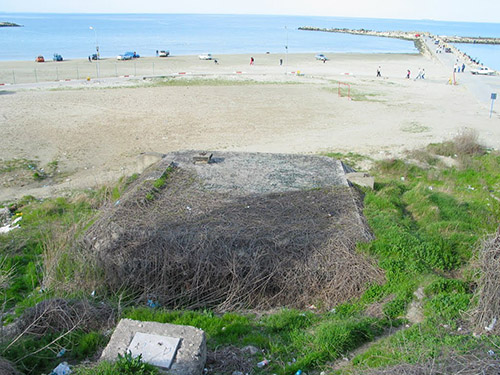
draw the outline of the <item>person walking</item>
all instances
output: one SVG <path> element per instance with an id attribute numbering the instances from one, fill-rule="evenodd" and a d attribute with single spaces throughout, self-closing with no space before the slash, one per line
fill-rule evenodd
<path id="1" fill-rule="evenodd" d="M 254 59 L 252 56 L 250 59 L 250 65 L 254 65 Z"/>
<path id="2" fill-rule="evenodd" d="M 279 60 L 280 66 L 282 66 L 283 60 L 284 59 L 281 59 Z"/>
<path id="3" fill-rule="evenodd" d="M 379 66 L 377 70 L 376 78 L 377 77 L 381 77 L 381 67 Z"/>
<path id="4" fill-rule="evenodd" d="M 409 69 L 407 71 L 406 79 L 410 79 L 410 77 L 411 73 Z"/>
<path id="5" fill-rule="evenodd" d="M 465 65 L 463 62 L 462 67 L 462 71 L 461 69 L 462 73 L 463 73 L 465 69 Z"/>
<path id="6" fill-rule="evenodd" d="M 88 59 L 89 60 L 87 61 L 92 62 L 91 60 L 91 57 L 89 54 Z"/>

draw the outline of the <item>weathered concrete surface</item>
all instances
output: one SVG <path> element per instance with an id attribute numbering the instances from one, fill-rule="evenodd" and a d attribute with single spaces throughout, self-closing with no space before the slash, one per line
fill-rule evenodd
<path id="1" fill-rule="evenodd" d="M 140 354 L 143 361 L 161 368 L 170 369 L 171 365 L 174 360 L 177 349 L 181 339 L 176 337 L 170 337 L 158 335 L 153 335 L 141 332 L 137 332 L 134 337 L 128 348 L 128 350 L 133 357 L 138 357 Z"/>
<path id="2" fill-rule="evenodd" d="M 374 177 L 373 177 L 366 173 L 362 172 L 353 172 L 345 174 L 348 181 L 354 184 L 365 187 L 368 187 L 372 189 L 374 188 L 374 181 L 375 183 Z"/>
<path id="3" fill-rule="evenodd" d="M 180 343 L 173 362 L 169 370 L 160 368 L 161 373 L 172 375 L 198 375 L 202 374 L 206 359 L 206 341 L 204 331 L 190 326 L 185 326 L 153 322 L 144 322 L 127 319 L 122 319 L 118 324 L 107 346 L 101 356 L 101 360 L 106 360 L 113 361 L 117 359 L 118 354 L 124 354 L 127 350 L 134 337 L 137 332 L 170 337 L 177 337 L 181 339 Z"/>
<path id="4" fill-rule="evenodd" d="M 226 191 L 242 195 L 253 194 L 265 194 L 279 192 L 284 192 L 336 186 L 348 186 L 343 167 L 340 161 L 326 156 L 285 154 L 255 153 L 219 151 L 214 151 L 210 164 L 193 164 L 193 157 L 198 155 L 201 151 L 180 151 L 167 154 L 162 162 L 166 164 L 170 162 L 183 169 L 192 170 L 199 176 L 207 190 Z"/>
<path id="5" fill-rule="evenodd" d="M 165 155 L 160 153 L 154 152 L 145 152 L 140 154 L 139 154 L 136 161 L 137 162 L 136 173 L 140 173 L 144 172 L 147 168 L 156 163 L 160 161 Z"/>

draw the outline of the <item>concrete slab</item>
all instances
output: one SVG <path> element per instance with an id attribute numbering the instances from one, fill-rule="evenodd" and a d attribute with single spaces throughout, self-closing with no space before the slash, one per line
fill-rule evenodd
<path id="1" fill-rule="evenodd" d="M 159 368 L 162 373 L 172 375 L 202 375 L 206 359 L 206 342 L 205 335 L 203 331 L 194 327 L 152 322 L 144 322 L 127 319 L 122 319 L 118 324 L 107 346 L 101 356 L 101 360 L 115 361 L 120 353 L 122 356 L 129 348 L 136 334 L 139 333 L 156 336 L 161 336 L 180 339 L 177 351 L 169 369 Z"/>
<path id="2" fill-rule="evenodd" d="M 203 183 L 204 189 L 243 195 L 296 191 L 337 186 L 348 186 L 343 167 L 340 161 L 325 156 L 307 155 L 257 153 L 214 151 L 209 163 L 193 163 L 193 158 L 199 155 L 201 151 L 179 151 L 166 154 L 165 160 L 172 161 L 174 165 L 186 170 L 194 171 Z M 204 152 L 209 156 L 213 152 Z"/>
<path id="3" fill-rule="evenodd" d="M 129 346 L 128 349 L 134 358 L 141 355 L 144 362 L 167 369 L 170 368 L 175 356 L 178 346 L 180 342 L 180 338 L 169 337 L 165 336 L 155 335 L 137 332 Z"/>
<path id="4" fill-rule="evenodd" d="M 354 172 L 350 173 L 347 173 L 346 176 L 347 180 L 352 183 L 360 186 L 372 188 L 373 190 L 375 181 L 373 177 L 366 173 L 362 172 Z"/>

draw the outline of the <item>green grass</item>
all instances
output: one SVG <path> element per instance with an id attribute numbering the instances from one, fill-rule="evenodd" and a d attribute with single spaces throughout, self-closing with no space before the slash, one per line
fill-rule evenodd
<path id="1" fill-rule="evenodd" d="M 260 81 L 249 79 L 241 79 L 239 76 L 238 79 L 207 78 L 197 78 L 175 77 L 170 78 L 166 78 L 162 80 L 156 80 L 152 82 L 150 86 L 156 87 L 169 86 L 238 86 L 261 85 L 278 85 L 301 84 L 300 82 L 295 82 L 287 81 L 283 82 L 269 81 Z"/>
<path id="2" fill-rule="evenodd" d="M 349 93 L 351 101 L 377 102 L 381 102 L 385 101 L 381 97 L 381 93 L 368 92 L 363 90 L 354 84 L 349 84 L 349 88 L 343 85 L 340 86 L 340 92 L 342 97 L 347 97 Z M 322 88 L 325 90 L 334 94 L 338 95 L 339 93 L 338 81 L 329 81 L 334 86 L 329 86 Z"/>
<path id="3" fill-rule="evenodd" d="M 23 159 L 16 159 L 0 161 L 0 174 L 5 173 L 21 170 L 32 170 L 37 168 L 37 162 L 38 161 L 21 158 Z"/>
<path id="4" fill-rule="evenodd" d="M 195 326 L 206 331 L 208 348 L 212 350 L 228 345 L 242 346 L 253 345 L 263 351 L 256 356 L 255 364 L 265 357 L 271 364 L 255 373 L 287 375 L 300 370 L 311 372 L 329 368 L 327 364 L 377 337 L 389 327 L 401 325 L 415 291 L 420 287 L 424 287 L 423 310 L 425 321 L 378 342 L 354 359 L 353 367 L 377 367 L 405 362 L 412 363 L 438 356 L 445 352 L 465 352 L 481 345 L 499 344 L 500 338 L 477 339 L 469 334 L 457 334 L 459 325 L 475 302 L 474 297 L 475 277 L 469 268 L 478 243 L 484 236 L 495 231 L 500 215 L 500 181 L 500 154 L 496 152 L 456 154 L 461 164 L 445 169 L 441 163 L 421 163 L 417 165 L 398 159 L 376 162 L 370 173 L 377 177 L 374 190 L 364 190 L 364 213 L 375 236 L 373 241 L 358 245 L 358 250 L 373 257 L 385 272 L 386 283 L 371 285 L 361 298 L 338 305 L 330 312 L 317 313 L 288 309 L 262 316 L 235 313 L 217 314 L 211 311 L 173 311 L 134 306 L 125 309 L 121 316 L 133 319 Z M 80 234 L 104 201 L 117 201 L 129 185 L 137 179 L 137 175 L 119 181 L 116 186 L 88 193 L 79 197 L 38 200 L 28 196 L 16 203 L 16 213 L 22 215 L 21 228 L 0 237 L 0 292 L 10 314 L 4 320 L 12 320 L 26 308 L 51 295 L 64 292 L 56 290 L 41 290 L 44 266 L 42 256 L 51 245 L 63 252 L 71 243 L 70 239 L 57 237 L 62 233 Z M 77 361 L 91 357 L 108 341 L 102 332 L 73 332 L 58 344 L 68 349 L 67 359 Z M 15 361 L 49 343 L 55 337 L 48 335 L 42 338 L 25 337 L 0 355 Z M 29 356 L 19 361 L 23 369 L 41 369 L 47 371 L 54 367 L 54 346 L 34 356 Z M 104 363 L 96 367 L 79 369 L 81 374 L 102 374 L 121 373 L 114 364 Z M 58 279 L 71 284 L 73 261 L 60 257 Z M 361 154 L 327 154 L 353 165 L 365 160 Z M 151 197 L 168 183 L 169 172 L 151 184 Z M 365 309 L 374 304 L 381 304 L 381 315 L 377 318 L 364 315 Z M 437 145 L 424 150 L 432 161 L 437 149 L 444 153 Z"/>
<path id="5" fill-rule="evenodd" d="M 0 344 L 0 350 L 1 356 L 16 363 L 16 366 L 26 374 L 35 374 L 48 373 L 62 361 L 66 361 L 72 363 L 90 358 L 95 355 L 96 351 L 105 346 L 109 339 L 100 333 L 96 332 L 91 332 L 87 333 L 80 330 L 76 330 L 64 336 L 56 332 L 43 335 L 45 336 L 31 335 L 25 335 L 19 340 L 9 347 L 7 343 Z M 63 347 L 65 352 L 61 357 L 57 356 Z"/>
<path id="6" fill-rule="evenodd" d="M 119 354 L 117 361 L 113 363 L 106 361 L 101 362 L 95 366 L 83 366 L 75 369 L 74 374 L 77 375 L 155 375 L 160 373 L 157 368 L 142 361 L 142 356 L 140 355 L 135 358 L 129 353 L 124 353 L 123 355 Z"/>
<path id="7" fill-rule="evenodd" d="M 352 362 L 354 367 L 364 368 L 365 367 L 381 367 L 393 365 L 401 363 L 408 363 L 413 364 L 422 362 L 426 360 L 436 358 L 441 355 L 449 353 L 460 354 L 468 353 L 481 346 L 492 347 L 492 340 L 485 338 L 476 338 L 471 335 L 464 335 L 456 334 L 456 329 L 439 325 L 429 323 L 425 323 L 420 325 L 415 325 L 405 330 L 401 330 L 394 335 L 382 340 L 371 346 L 368 350 L 354 358 Z"/>
<path id="8" fill-rule="evenodd" d="M 190 325 L 204 330 L 207 336 L 207 342 L 208 348 L 213 350 L 224 345 L 235 345 L 241 347 L 248 345 L 253 345 L 262 350 L 263 354 L 256 358 L 256 363 L 263 358 L 269 359 L 270 363 L 266 371 L 284 375 L 295 372 L 300 369 L 305 370 L 319 369 L 325 361 L 335 360 L 345 353 L 372 339 L 383 332 L 391 323 L 389 320 L 383 319 L 368 318 L 353 314 L 324 313 L 320 314 L 289 309 L 284 309 L 279 312 L 259 318 L 254 315 L 245 315 L 230 313 L 217 315 L 209 311 L 196 312 L 190 311 L 172 311 L 160 309 L 140 308 L 129 308 L 124 312 L 123 316 L 131 319 L 176 324 Z"/>

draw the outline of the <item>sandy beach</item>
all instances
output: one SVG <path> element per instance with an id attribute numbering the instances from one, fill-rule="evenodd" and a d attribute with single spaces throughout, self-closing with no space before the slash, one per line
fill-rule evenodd
<path id="1" fill-rule="evenodd" d="M 35 160 L 40 168 L 57 160 L 58 178 L 36 181 L 15 173 L 0 174 L 0 201 L 7 201 L 29 194 L 41 197 L 63 193 L 68 190 L 96 187 L 137 171 L 137 156 L 144 152 L 166 152 L 190 149 L 289 153 L 354 152 L 378 159 L 401 155 L 406 151 L 451 138 L 465 128 L 476 130 L 482 143 L 489 147 L 500 149 L 500 116 L 496 110 L 490 119 L 490 109 L 465 83 L 472 75 L 458 76 L 458 85 L 449 85 L 450 68 L 432 56 L 384 54 L 330 54 L 326 63 L 315 60 L 313 54 L 255 55 L 255 66 L 249 66 L 250 55 L 215 55 L 218 62 L 198 60 L 197 56 L 147 57 L 132 61 L 100 60 L 98 79 L 96 63 L 83 60 L 39 63 L 31 62 L 0 62 L 0 104 L 1 160 L 5 162 L 17 159 Z M 420 67 L 426 70 L 426 80 L 413 80 Z M 175 84 L 162 84 L 160 76 L 168 77 Z M 485 77 L 498 86 L 499 76 Z M 412 71 L 412 79 L 405 79 L 407 68 Z M 375 77 L 380 65 L 382 77 Z M 347 97 L 348 89 L 353 100 Z"/>

